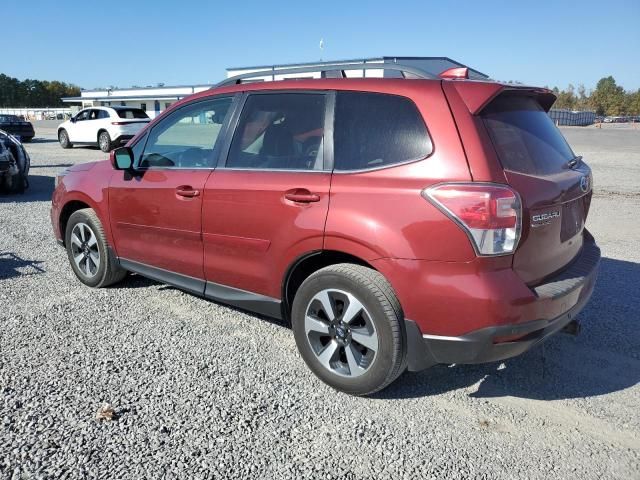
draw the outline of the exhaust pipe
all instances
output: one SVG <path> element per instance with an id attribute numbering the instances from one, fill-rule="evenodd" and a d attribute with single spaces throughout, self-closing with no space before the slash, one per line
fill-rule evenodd
<path id="1" fill-rule="evenodd" d="M 567 325 L 563 327 L 561 331 L 564 333 L 576 336 L 580 333 L 581 329 L 581 325 L 579 321 L 575 319 L 572 319 Z"/>

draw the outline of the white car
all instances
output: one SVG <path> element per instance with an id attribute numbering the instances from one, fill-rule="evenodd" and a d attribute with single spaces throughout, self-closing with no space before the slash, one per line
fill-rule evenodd
<path id="1" fill-rule="evenodd" d="M 62 148 L 71 148 L 74 144 L 91 145 L 96 145 L 104 152 L 108 152 L 116 146 L 125 143 L 139 132 L 150 120 L 145 111 L 139 108 L 123 106 L 115 106 L 113 107 L 92 107 L 83 109 L 70 119 L 64 122 L 58 126 L 58 138 Z"/>

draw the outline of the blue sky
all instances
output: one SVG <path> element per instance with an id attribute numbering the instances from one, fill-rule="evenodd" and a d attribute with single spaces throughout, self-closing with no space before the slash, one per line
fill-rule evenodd
<path id="1" fill-rule="evenodd" d="M 122 87 L 134 85 L 212 83 L 223 78 L 228 67 L 300 62 L 378 56 L 449 56 L 501 80 L 517 80 L 530 84 L 566 87 L 570 83 L 593 88 L 600 77 L 611 75 L 628 90 L 640 89 L 640 0 L 622 1 L 540 1 L 534 2 L 477 0 L 473 1 L 313 1 L 181 1 L 50 1 L 3 1 L 2 26 L 5 53 L 0 67 L 0 72 L 20 78 L 55 79 L 74 83 L 86 88 L 114 85 Z M 323 53 L 317 46 L 322 37 L 325 45 Z M 14 45 L 15 55 L 6 53 Z"/>

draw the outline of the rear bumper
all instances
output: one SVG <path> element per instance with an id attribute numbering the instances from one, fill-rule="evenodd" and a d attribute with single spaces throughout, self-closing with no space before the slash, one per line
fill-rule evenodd
<path id="1" fill-rule="evenodd" d="M 14 136 L 22 138 L 32 138 L 36 135 L 33 127 L 30 127 L 26 127 L 6 128 L 4 130 Z"/>
<path id="2" fill-rule="evenodd" d="M 406 319 L 408 350 L 408 366 L 411 371 L 421 370 L 436 364 L 473 364 L 499 361 L 519 355 L 532 348 L 560 330 L 576 317 L 590 299 L 595 285 L 600 257 L 600 251 L 590 235 L 585 240 L 582 251 L 569 267 L 543 284 L 531 288 L 537 303 L 557 302 L 568 307 L 564 312 L 550 319 L 545 318 L 517 323 L 484 327 L 461 335 L 453 336 L 422 334 L 416 323 Z"/>

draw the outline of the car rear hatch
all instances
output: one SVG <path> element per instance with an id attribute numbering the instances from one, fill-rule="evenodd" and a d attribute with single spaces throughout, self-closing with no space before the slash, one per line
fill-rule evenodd
<path id="1" fill-rule="evenodd" d="M 466 98 L 463 91 L 461 95 L 474 118 L 473 123 L 485 145 L 490 144 L 496 154 L 484 155 L 484 161 L 497 162 L 497 168 L 488 168 L 493 172 L 491 180 L 509 185 L 520 195 L 523 214 L 521 236 L 513 258 L 513 268 L 528 285 L 536 285 L 567 267 L 581 252 L 584 237 L 583 231 L 590 204 L 592 180 L 590 168 L 574 153 L 547 113 L 555 98 L 548 90 L 485 83 L 479 95 L 468 94 L 473 85 L 467 86 Z"/>

